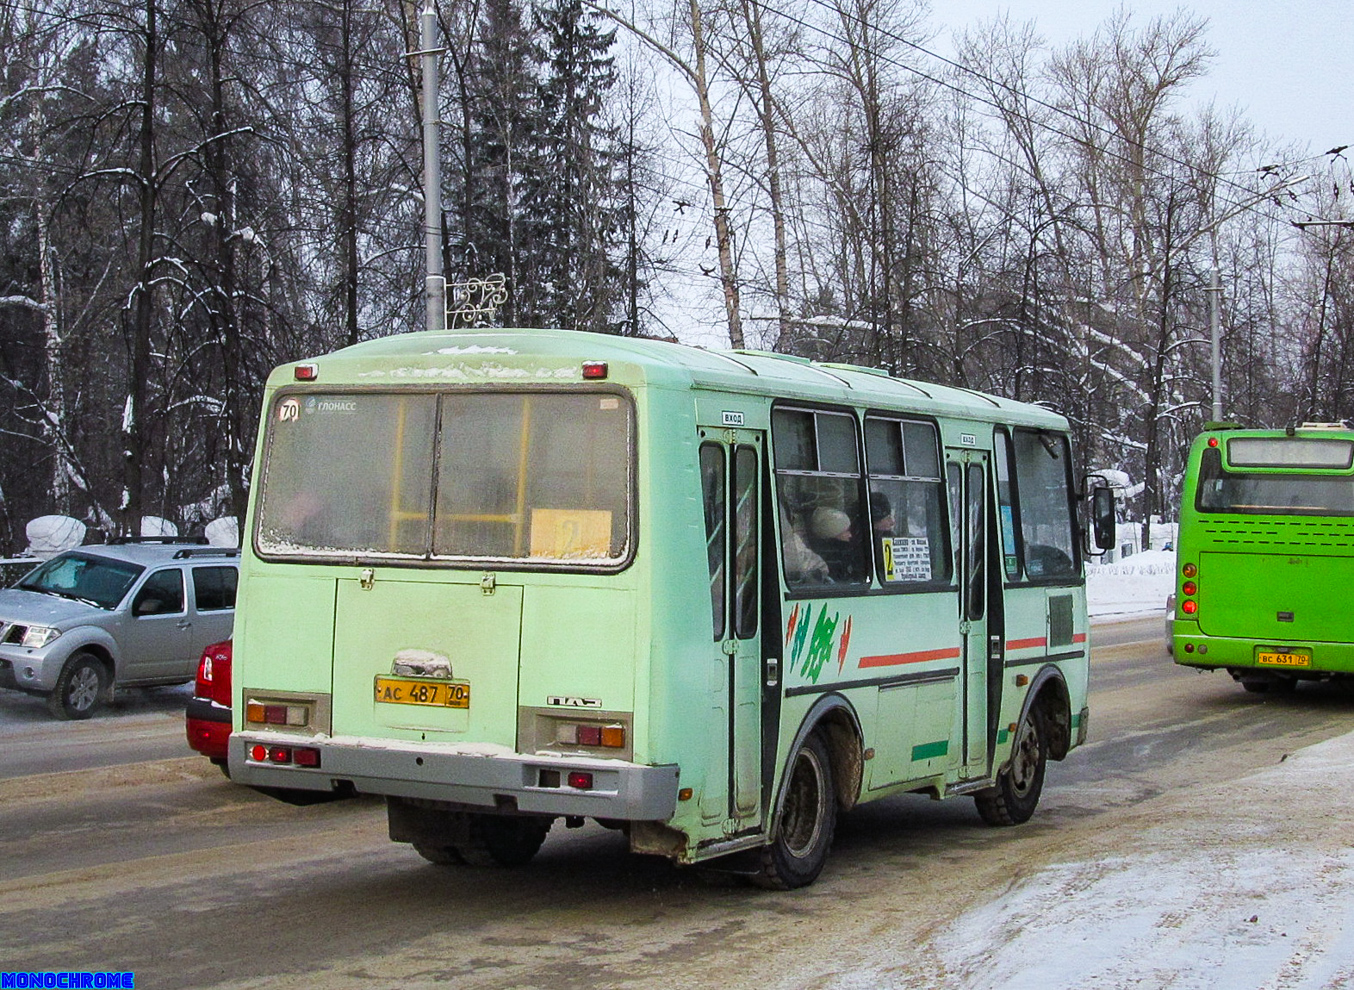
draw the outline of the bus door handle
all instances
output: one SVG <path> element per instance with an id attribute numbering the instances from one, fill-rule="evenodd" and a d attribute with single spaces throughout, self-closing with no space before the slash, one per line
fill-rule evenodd
<path id="1" fill-rule="evenodd" d="M 771 688 L 778 686 L 780 679 L 780 661 L 778 657 L 766 657 L 765 664 L 765 686 Z"/>

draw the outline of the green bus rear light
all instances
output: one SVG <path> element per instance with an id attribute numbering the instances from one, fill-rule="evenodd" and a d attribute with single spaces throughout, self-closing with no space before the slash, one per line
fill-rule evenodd
<path id="1" fill-rule="evenodd" d="M 1193 581 L 1185 581 L 1181 589 L 1183 594 L 1187 596 L 1194 596 L 1197 592 L 1197 584 Z"/>

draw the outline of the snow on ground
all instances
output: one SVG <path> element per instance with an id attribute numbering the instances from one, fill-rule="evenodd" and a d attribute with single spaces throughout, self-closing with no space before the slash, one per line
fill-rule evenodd
<path id="1" fill-rule="evenodd" d="M 1099 855 L 1084 846 L 1063 862 L 1017 880 L 995 900 L 973 910 L 936 935 L 931 948 L 945 987 L 982 990 L 1330 990 L 1354 986 L 1354 850 L 1349 843 L 1351 812 L 1345 798 L 1354 788 L 1354 733 L 1311 746 L 1250 777 L 1176 795 L 1123 812 L 1104 826 L 1136 837 L 1133 855 Z M 1173 586 L 1174 551 L 1147 551 L 1113 564 L 1087 566 L 1090 613 L 1101 620 L 1162 611 Z M 838 990 L 895 987 L 886 953 L 836 985 Z"/>
<path id="2" fill-rule="evenodd" d="M 1166 597 L 1174 591 L 1176 553 L 1172 550 L 1147 550 L 1111 564 L 1087 563 L 1087 588 L 1088 610 L 1093 619 L 1105 619 L 1165 611 Z"/>
<path id="3" fill-rule="evenodd" d="M 1132 856 L 1088 857 L 1053 866 L 1017 883 L 997 899 L 967 914 L 936 939 L 936 951 L 954 986 L 970 990 L 1122 990 L 1169 987 L 1175 990 L 1331 990 L 1354 985 L 1354 852 L 1348 841 L 1350 814 L 1344 798 L 1354 780 L 1354 733 L 1311 746 L 1252 776 L 1130 812 L 1109 827 L 1134 831 L 1139 851 Z"/>

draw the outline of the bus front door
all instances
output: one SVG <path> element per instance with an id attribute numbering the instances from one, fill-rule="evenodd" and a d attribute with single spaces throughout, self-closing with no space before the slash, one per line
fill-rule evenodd
<path id="1" fill-rule="evenodd" d="M 988 557 L 990 514 L 988 504 L 988 457 L 986 452 L 973 450 L 960 451 L 952 450 L 947 453 L 947 486 L 949 490 L 959 592 L 958 615 L 962 646 L 962 763 L 965 777 L 986 776 L 988 760 L 988 672 L 989 646 Z"/>
<path id="2" fill-rule="evenodd" d="M 711 703 L 715 724 L 712 766 L 702 793 L 702 814 L 708 819 L 723 818 L 729 831 L 740 831 L 757 826 L 761 816 L 761 684 L 762 680 L 760 539 L 763 501 L 761 467 L 765 437 L 760 431 L 740 430 L 703 430 L 700 455 L 713 621 Z"/>

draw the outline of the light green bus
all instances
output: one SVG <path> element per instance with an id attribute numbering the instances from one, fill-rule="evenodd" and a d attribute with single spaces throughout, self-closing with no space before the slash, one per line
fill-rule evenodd
<path id="1" fill-rule="evenodd" d="M 592 820 L 626 831 L 632 850 L 743 874 L 768 887 L 811 884 L 825 863 L 839 810 L 902 792 L 974 797 L 985 821 L 1015 825 L 1034 813 L 1048 759 L 1060 760 L 1087 735 L 1088 636 L 1078 511 L 1066 420 L 1044 409 L 977 393 L 767 353 L 710 351 L 671 343 L 545 330 L 480 330 L 387 337 L 276 370 L 267 386 L 237 604 L 231 775 L 244 785 L 321 793 L 386 795 L 391 836 L 435 863 L 522 864 L 534 856 L 552 823 Z"/>
<path id="2" fill-rule="evenodd" d="M 1172 648 L 1176 663 L 1204 669 L 1225 670 L 1249 692 L 1290 692 L 1301 679 L 1322 679 L 1354 673 L 1354 619 L 1342 593 L 1354 585 L 1354 433 L 1343 424 L 1314 424 L 1287 430 L 1211 429 L 1192 444 L 1183 490 L 1177 549 L 1176 604 Z"/>

